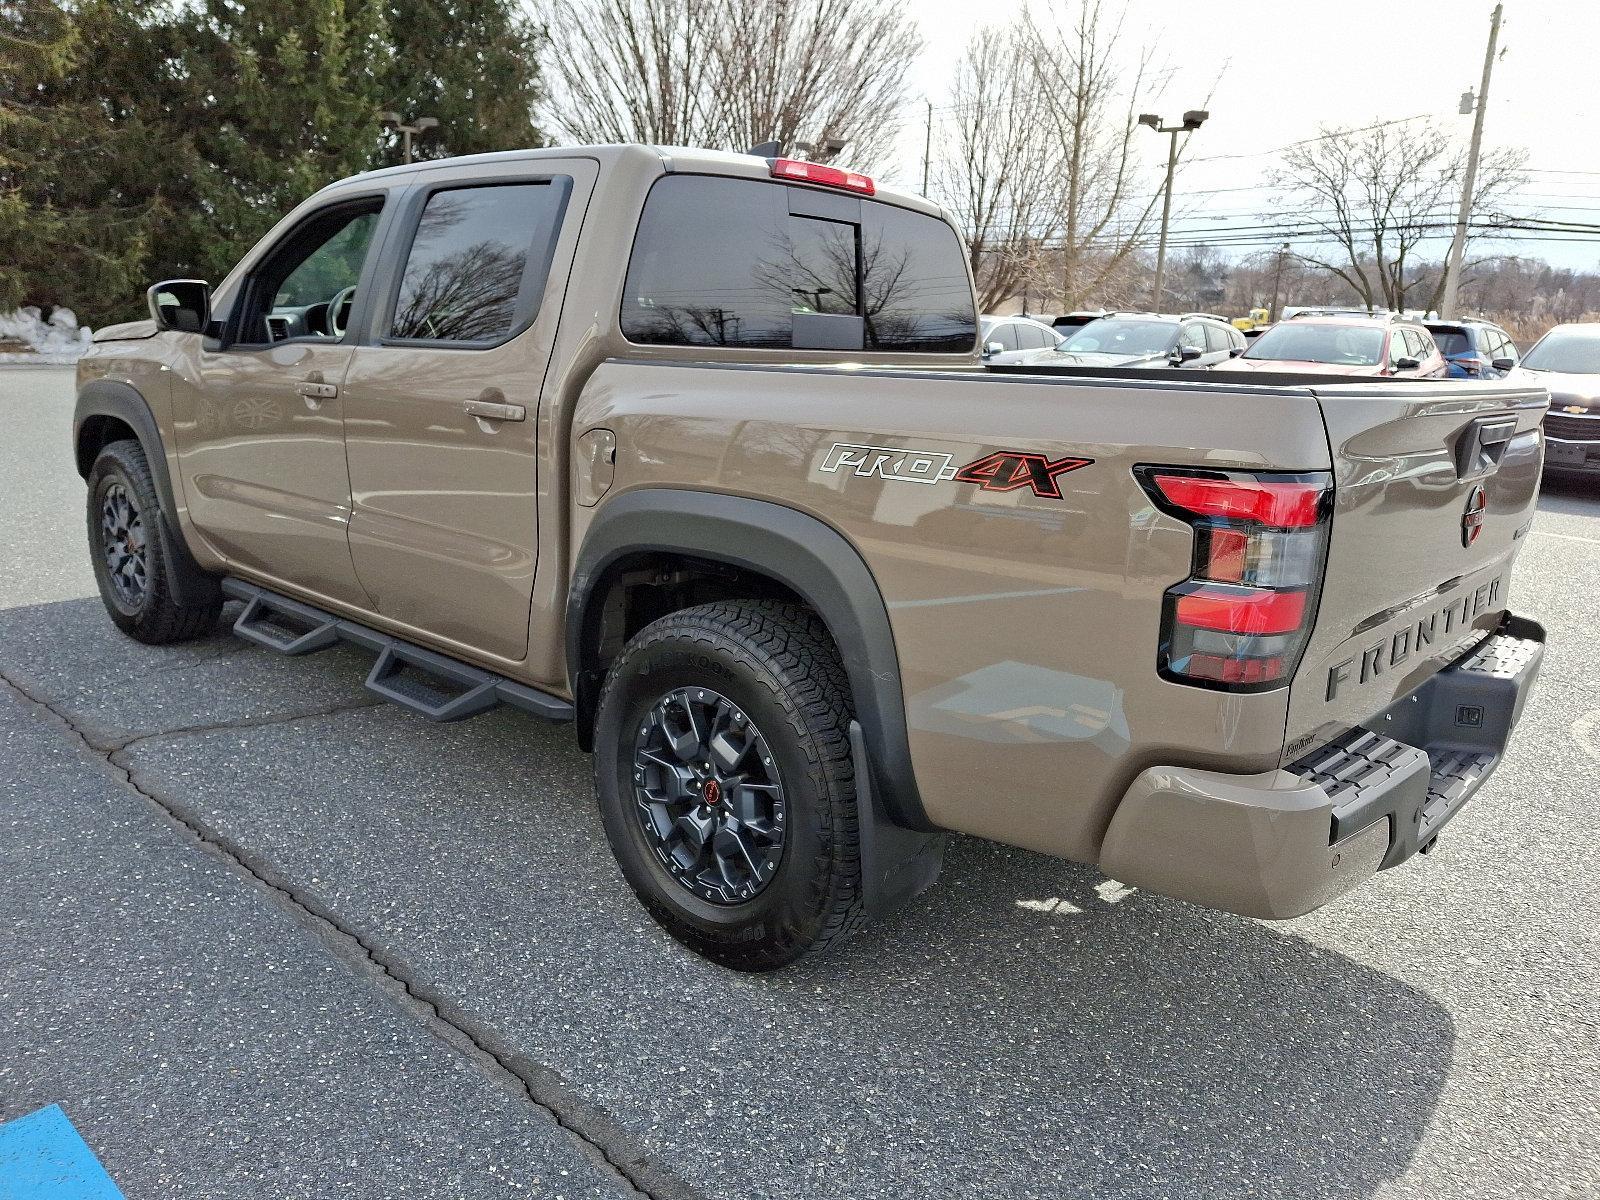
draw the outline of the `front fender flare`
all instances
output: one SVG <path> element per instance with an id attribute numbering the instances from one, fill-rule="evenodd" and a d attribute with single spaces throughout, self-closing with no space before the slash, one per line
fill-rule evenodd
<path id="1" fill-rule="evenodd" d="M 579 551 L 568 600 L 566 634 L 569 680 L 576 698 L 584 684 L 585 647 L 594 646 L 604 598 L 596 590 L 613 565 L 633 555 L 680 553 L 731 565 L 774 579 L 804 599 L 823 619 L 838 646 L 848 676 L 858 720 L 875 772 L 875 784 L 892 821 L 910 829 L 933 830 L 924 812 L 912 768 L 899 663 L 886 606 L 873 574 L 857 550 L 837 531 L 814 517 L 775 503 L 723 494 L 677 489 L 639 489 L 619 495 L 598 509 Z"/>
<path id="2" fill-rule="evenodd" d="M 87 480 L 96 452 L 84 439 L 84 425 L 94 417 L 111 417 L 132 429 L 145 454 L 161 505 L 157 529 L 166 562 L 172 564 L 173 599 L 182 606 L 198 606 L 221 601 L 219 580 L 199 566 L 182 537 L 177 522 L 178 505 L 169 472 L 167 457 L 157 422 L 145 397 L 129 384 L 113 380 L 95 380 L 78 391 L 73 420 L 73 454 L 78 473 Z"/>

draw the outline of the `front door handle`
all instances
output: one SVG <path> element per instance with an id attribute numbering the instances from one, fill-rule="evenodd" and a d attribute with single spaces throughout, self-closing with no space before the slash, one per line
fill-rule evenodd
<path id="1" fill-rule="evenodd" d="M 476 399 L 466 401 L 462 407 L 468 415 L 487 420 L 500 421 L 523 421 L 526 417 L 526 408 L 520 405 Z"/>
<path id="2" fill-rule="evenodd" d="M 312 382 L 302 382 L 297 387 L 298 393 L 306 398 L 322 400 L 335 398 L 339 392 L 337 386 L 332 384 Z"/>

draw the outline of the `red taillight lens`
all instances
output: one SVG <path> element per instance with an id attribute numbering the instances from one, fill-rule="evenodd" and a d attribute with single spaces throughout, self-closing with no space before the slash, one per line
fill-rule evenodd
<path id="1" fill-rule="evenodd" d="M 1248 519 L 1279 528 L 1306 528 L 1317 524 L 1318 508 L 1324 489 L 1324 485 L 1295 482 L 1278 482 L 1237 476 L 1220 478 L 1154 473 L 1151 478 L 1166 499 L 1173 505 L 1193 515 Z"/>
<path id="2" fill-rule="evenodd" d="M 1187 523 L 1195 533 L 1190 576 L 1167 590 L 1158 665 L 1163 677 L 1208 687 L 1249 691 L 1283 686 L 1293 675 L 1308 638 L 1326 547 L 1329 518 L 1330 477 L 1325 474 L 1277 474 L 1203 471 L 1142 467 L 1135 472 L 1158 509 Z"/>
<path id="3" fill-rule="evenodd" d="M 1177 597 L 1176 618 L 1178 622 L 1191 628 L 1245 634 L 1281 634 L 1296 631 L 1303 620 L 1306 596 L 1304 591 L 1278 591 L 1260 588 L 1202 588 Z"/>
<path id="4" fill-rule="evenodd" d="M 771 161 L 771 175 L 775 178 L 787 179 L 842 189 L 870 196 L 875 194 L 875 183 L 871 178 L 864 175 L 817 163 L 780 158 Z"/>

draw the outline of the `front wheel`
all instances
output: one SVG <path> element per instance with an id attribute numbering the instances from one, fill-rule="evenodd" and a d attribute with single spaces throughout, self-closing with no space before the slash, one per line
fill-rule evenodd
<path id="1" fill-rule="evenodd" d="M 849 691 L 836 649 L 820 619 L 802 606 L 769 601 L 734 601 L 703 605 L 668 615 L 638 632 L 609 670 L 595 724 L 597 790 L 607 837 L 631 887 L 659 923 L 684 944 L 724 966 L 751 971 L 776 969 L 824 947 L 858 926 L 861 910 L 858 830 L 849 737 Z"/>
<path id="2" fill-rule="evenodd" d="M 180 604 L 174 593 L 174 571 L 160 527 L 162 517 L 158 495 L 145 453 L 136 441 L 122 440 L 107 444 L 98 455 L 88 478 L 87 534 L 95 576 L 106 610 L 118 628 L 141 642 L 160 644 L 189 640 L 209 632 L 216 622 L 221 608 L 220 593 L 209 593 L 200 604 Z"/>

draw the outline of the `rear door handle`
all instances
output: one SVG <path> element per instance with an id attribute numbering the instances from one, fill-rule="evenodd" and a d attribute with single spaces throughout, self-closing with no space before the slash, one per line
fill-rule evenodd
<path id="1" fill-rule="evenodd" d="M 526 408 L 520 405 L 479 400 L 467 400 L 463 406 L 464 411 L 469 415 L 487 420 L 502 421 L 524 421 L 526 416 Z"/>

